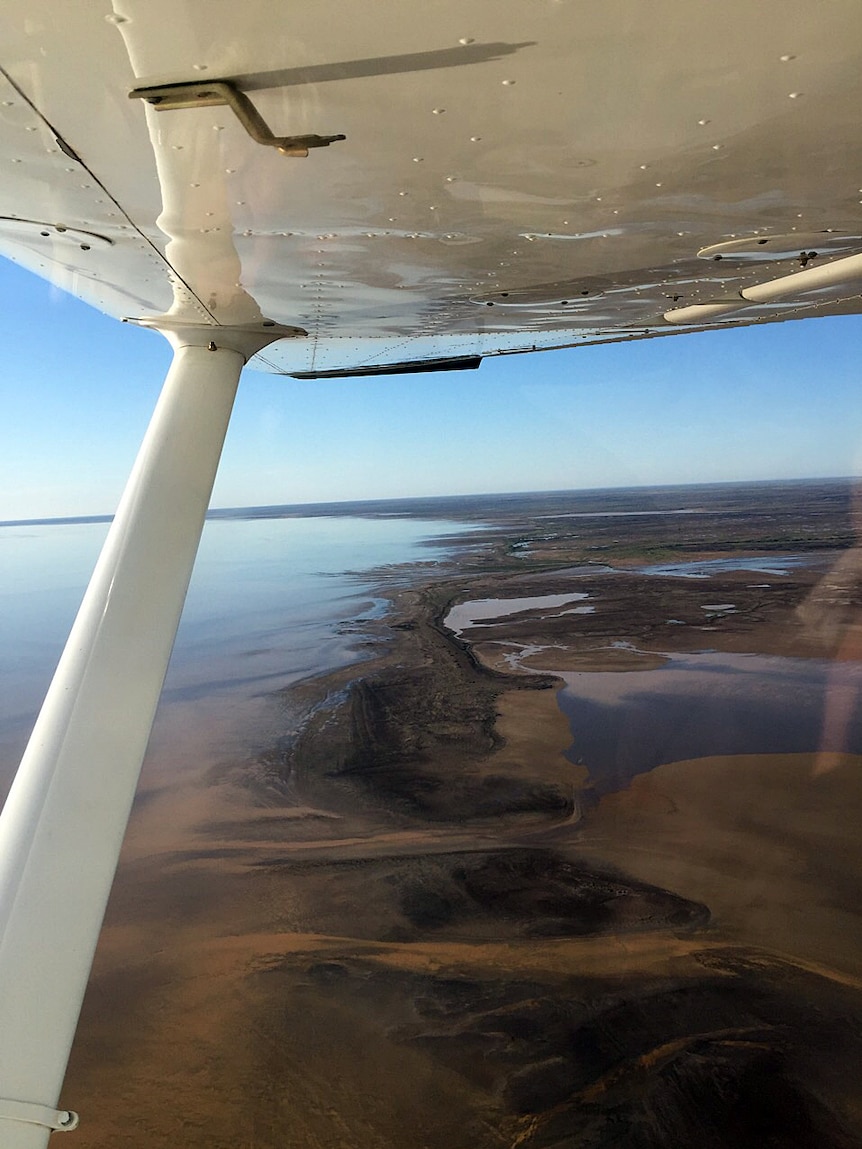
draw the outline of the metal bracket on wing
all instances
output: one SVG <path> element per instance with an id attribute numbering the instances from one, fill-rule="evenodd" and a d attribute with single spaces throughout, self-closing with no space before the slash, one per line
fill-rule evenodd
<path id="1" fill-rule="evenodd" d="M 345 140 L 346 136 L 342 134 L 323 136 L 319 135 L 275 136 L 250 99 L 231 82 L 225 80 L 205 83 L 200 81 L 133 89 L 128 97 L 144 99 L 158 111 L 214 106 L 229 106 L 253 140 L 261 145 L 274 147 L 284 156 L 306 157 L 310 148 L 326 147 L 335 142 Z"/>
<path id="2" fill-rule="evenodd" d="M 0 1121 L 7 1120 L 37 1125 L 55 1131 L 71 1131 L 77 1128 L 79 1123 L 78 1114 L 72 1111 L 54 1109 L 50 1107 L 32 1103 L 6 1099 L 0 1099 Z"/>

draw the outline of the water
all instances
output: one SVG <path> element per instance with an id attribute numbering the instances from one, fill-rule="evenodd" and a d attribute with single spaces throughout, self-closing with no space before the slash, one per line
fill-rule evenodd
<path id="1" fill-rule="evenodd" d="M 275 518 L 236 516 L 207 522 L 166 682 L 153 741 L 157 744 L 168 719 L 206 721 L 226 751 L 251 737 L 259 741 L 275 735 L 282 711 L 269 703 L 275 692 L 306 676 L 319 674 L 364 657 L 360 637 L 347 625 L 383 612 L 386 603 L 373 597 L 369 571 L 390 564 L 437 562 L 448 554 L 444 541 L 429 545 L 428 540 L 476 529 L 438 520 L 343 517 Z M 74 523 L 0 527 L 0 781 L 7 781 L 18 762 L 108 529 L 105 523 Z"/>
<path id="2" fill-rule="evenodd" d="M 749 571 L 778 576 L 786 575 L 792 570 L 800 567 L 811 566 L 823 561 L 823 556 L 813 553 L 800 555 L 778 555 L 754 557 L 739 557 L 657 564 L 639 567 L 636 573 L 641 574 L 703 579 L 719 574 L 735 571 Z"/>
<path id="3" fill-rule="evenodd" d="M 492 623 L 517 614 L 544 608 L 555 609 L 570 602 L 582 600 L 588 597 L 588 593 L 578 592 L 517 598 L 473 600 L 454 605 L 444 620 L 444 625 L 460 638 L 465 630 Z"/>
<path id="4" fill-rule="evenodd" d="M 623 789 L 633 776 L 662 764 L 715 755 L 770 754 L 829 751 L 862 752 L 862 663 L 771 656 L 709 652 L 668 656 L 668 664 L 657 669 L 627 672 L 561 673 L 566 685 L 557 698 L 570 723 L 574 743 L 567 756 L 586 765 L 598 793 Z"/>

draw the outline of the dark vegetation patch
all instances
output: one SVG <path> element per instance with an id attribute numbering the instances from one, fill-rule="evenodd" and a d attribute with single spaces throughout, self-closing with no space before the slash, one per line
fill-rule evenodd
<path id="1" fill-rule="evenodd" d="M 861 995 L 802 971 L 780 966 L 774 979 L 768 960 L 756 967 L 728 951 L 722 959 L 713 953 L 714 970 L 682 979 L 641 976 L 622 985 L 612 977 L 531 980 L 490 972 L 485 976 L 415 973 L 354 956 L 309 963 L 290 957 L 264 974 L 272 994 L 307 1012 L 320 992 L 348 1025 L 361 1025 L 370 1049 L 379 1041 L 420 1054 L 473 1089 L 479 1106 L 496 1105 L 501 1125 L 523 1149 L 671 1149 L 693 1145 L 716 1149 L 849 1149 L 860 1144 L 844 1103 L 854 1095 L 862 1062 Z"/>
<path id="2" fill-rule="evenodd" d="M 261 860 L 260 865 L 290 873 L 292 909 L 300 929 L 334 935 L 394 941 L 415 941 L 423 938 L 500 939 L 628 934 L 645 930 L 690 930 L 708 923 L 707 907 L 651 885 L 607 873 L 548 849 L 515 848 L 486 851 L 467 851 L 336 861 L 301 861 L 273 858 Z"/>

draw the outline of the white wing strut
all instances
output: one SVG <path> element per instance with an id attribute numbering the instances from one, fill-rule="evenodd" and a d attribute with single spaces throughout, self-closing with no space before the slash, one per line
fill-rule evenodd
<path id="1" fill-rule="evenodd" d="M 97 940 L 154 715 L 175 636 L 245 355 L 241 351 L 204 346 L 177 346 L 161 397 L 0 820 L 0 1144 L 6 1149 L 45 1149 L 52 1129 L 71 1125 L 75 1117 L 55 1111 Z"/>

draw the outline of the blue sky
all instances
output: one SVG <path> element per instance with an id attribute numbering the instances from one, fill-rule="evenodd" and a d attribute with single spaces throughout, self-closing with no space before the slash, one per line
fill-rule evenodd
<path id="1" fill-rule="evenodd" d="M 477 372 L 306 383 L 245 371 L 213 498 L 214 507 L 348 499 L 855 474 L 862 472 L 862 398 L 858 362 L 862 317 L 801 322 L 485 361 Z M 0 260 L 0 328 L 4 358 L 0 376 L 0 520 L 112 512 L 117 502 L 171 359 L 162 337 L 109 319 L 4 260 Z"/>

